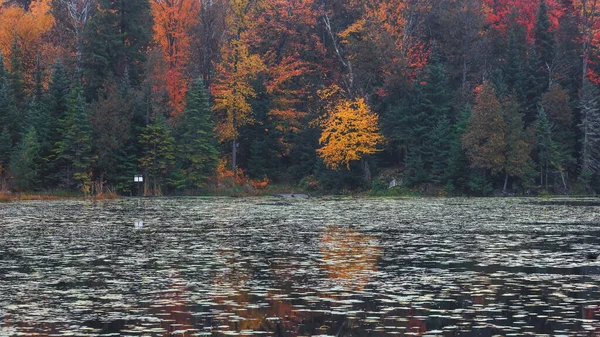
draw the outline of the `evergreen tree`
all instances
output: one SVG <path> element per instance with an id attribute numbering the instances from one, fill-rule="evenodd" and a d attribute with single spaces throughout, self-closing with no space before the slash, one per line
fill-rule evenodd
<path id="1" fill-rule="evenodd" d="M 509 96 L 503 105 L 503 113 L 506 126 L 505 137 L 506 149 L 504 166 L 505 176 L 503 191 L 505 194 L 507 191 L 509 177 L 516 177 L 523 178 L 527 173 L 531 150 L 531 141 L 524 125 L 524 116 L 519 103 L 516 97 Z"/>
<path id="2" fill-rule="evenodd" d="M 149 125 L 145 127 L 139 137 L 139 142 L 143 147 L 142 155 L 139 161 L 140 167 L 144 170 L 146 178 L 145 181 L 145 194 L 149 194 L 148 188 L 150 183 L 152 189 L 151 193 L 155 195 L 161 195 L 163 187 L 166 183 L 169 172 L 173 167 L 175 163 L 175 141 L 165 119 L 160 116 L 155 116 Z"/>
<path id="3" fill-rule="evenodd" d="M 111 79 L 122 80 L 126 72 L 129 72 L 130 79 L 136 84 L 140 84 L 145 58 L 145 52 L 150 41 L 150 27 L 151 21 L 149 0 L 99 0 L 96 12 L 86 26 L 84 33 L 84 39 L 82 48 L 83 72 L 86 79 L 86 96 L 90 99 L 95 99 L 98 91 L 104 82 Z"/>
<path id="4" fill-rule="evenodd" d="M 213 173 L 217 163 L 218 153 L 216 140 L 213 132 L 214 128 L 211 118 L 212 116 L 209 103 L 209 98 L 202 79 L 198 78 L 190 87 L 187 95 L 185 111 L 178 124 L 178 155 L 181 165 L 182 171 L 190 185 L 196 187 L 204 187 L 209 177 Z"/>
<path id="5" fill-rule="evenodd" d="M 513 28 L 509 33 L 508 45 L 506 55 L 506 61 L 504 65 L 504 69 L 505 79 L 508 91 L 516 94 L 518 98 L 523 102 L 525 98 L 525 92 L 524 87 L 526 80 L 522 59 L 523 49 L 522 45 L 526 44 L 525 38 L 520 36 L 523 35 L 517 30 L 522 30 L 522 26 L 517 26 L 520 28 Z"/>
<path id="6" fill-rule="evenodd" d="M 11 149 L 13 144 L 16 144 L 16 140 L 18 136 L 18 125 L 20 121 L 18 118 L 17 108 L 15 104 L 15 100 L 11 84 L 9 80 L 9 75 L 4 64 L 4 59 L 0 51 L 0 124 L 6 128 L 11 135 Z"/>
<path id="7" fill-rule="evenodd" d="M 0 133 L 0 166 L 5 169 L 9 167 L 8 166 L 13 147 L 12 142 L 11 136 L 8 130 L 8 127 L 4 126 Z"/>
<path id="8" fill-rule="evenodd" d="M 22 58 L 23 56 L 17 39 L 15 37 L 12 47 L 9 61 L 10 61 L 10 70 L 9 78 L 14 97 L 15 97 L 15 103 L 19 112 L 24 112 L 26 109 L 26 97 L 24 77 L 24 71 L 22 63 Z M 24 120 L 21 117 L 20 120 Z M 22 128 L 25 125 L 21 125 Z"/>
<path id="9" fill-rule="evenodd" d="M 60 140 L 61 136 L 58 131 L 60 127 L 60 121 L 66 119 L 69 106 L 70 85 L 71 85 L 62 63 L 58 59 L 54 66 L 48 90 L 47 107 L 48 113 L 52 122 L 51 127 L 50 141 L 54 144 Z"/>
<path id="10" fill-rule="evenodd" d="M 60 121 L 61 127 L 60 126 L 61 139 L 55 146 L 56 160 L 59 165 L 59 171 L 62 182 L 65 186 L 70 188 L 76 185 L 79 190 L 85 193 L 91 193 L 91 166 L 94 158 L 92 152 L 92 132 L 89 123 L 81 88 L 75 86 L 71 91 L 68 104 L 68 109 L 66 118 Z"/>
<path id="11" fill-rule="evenodd" d="M 122 180 L 121 173 L 118 169 L 125 155 L 125 147 L 130 138 L 131 122 L 133 115 L 133 105 L 128 87 L 121 85 L 119 89 L 115 83 L 107 83 L 102 91 L 101 91 L 97 101 L 92 104 L 90 110 L 90 121 L 93 132 L 94 144 L 94 152 L 97 156 L 95 163 L 95 170 L 99 185 L 99 193 L 102 193 L 104 188 L 104 182 L 116 182 Z M 125 179 L 130 180 L 132 176 L 129 176 Z"/>
<path id="12" fill-rule="evenodd" d="M 469 121 L 471 117 L 472 110 L 470 105 L 466 105 L 462 110 L 456 123 L 454 126 L 453 138 L 451 142 L 450 155 L 450 161 L 448 169 L 449 180 L 446 185 L 446 190 L 449 192 L 461 191 L 466 193 L 469 185 L 468 178 L 470 174 L 468 157 L 462 146 L 462 136 L 467 130 Z"/>
<path id="13" fill-rule="evenodd" d="M 408 148 L 406 165 L 410 172 L 418 173 L 420 178 L 413 177 L 414 183 L 436 180 L 441 182 L 444 178 L 434 176 L 434 164 L 444 166 L 448 164 L 448 148 L 435 146 L 441 142 L 446 141 L 451 133 L 450 113 L 452 106 L 452 98 L 444 68 L 438 53 L 435 50 L 430 61 L 423 71 L 422 77 L 416 85 L 415 92 L 417 104 L 409 118 L 412 129 Z"/>
<path id="14" fill-rule="evenodd" d="M 448 117 L 442 116 L 435 127 L 431 136 L 431 140 L 433 147 L 433 155 L 432 157 L 433 161 L 431 175 L 432 182 L 446 184 L 450 178 L 450 169 L 452 158 L 451 158 L 454 135 L 453 128 Z"/>
<path id="15" fill-rule="evenodd" d="M 556 156 L 556 145 L 552 139 L 550 122 L 549 121 L 546 113 L 543 108 L 539 110 L 538 117 L 536 121 L 535 130 L 537 140 L 538 160 L 540 179 L 540 186 L 545 186 L 545 189 L 548 189 L 548 174 L 550 166 L 556 164 L 555 158 Z"/>
<path id="16" fill-rule="evenodd" d="M 539 56 L 539 65 L 542 72 L 546 71 L 552 67 L 555 56 L 555 48 L 556 43 L 554 34 L 551 30 L 551 23 L 549 19 L 547 4 L 545 0 L 541 0 L 538 9 L 537 19 L 534 28 L 534 32 L 536 51 Z M 546 80 L 546 84 L 551 81 Z"/>
<path id="17" fill-rule="evenodd" d="M 39 183 L 39 167 L 41 158 L 40 153 L 41 150 L 40 145 L 37 139 L 37 134 L 34 127 L 30 127 L 28 131 L 24 136 L 22 141 L 19 146 L 13 154 L 11 159 L 10 168 L 16 183 L 19 188 L 26 191 L 37 187 Z"/>

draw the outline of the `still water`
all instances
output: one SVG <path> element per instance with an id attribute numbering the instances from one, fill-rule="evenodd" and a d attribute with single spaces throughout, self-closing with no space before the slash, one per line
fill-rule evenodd
<path id="1" fill-rule="evenodd" d="M 600 250 L 600 201 L 592 199 L 551 200 L 529 199 L 411 199 L 333 198 L 301 200 L 266 198 L 176 198 L 143 200 L 34 202 L 0 204 L 0 336 L 317 336 L 516 336 L 537 335 L 600 336 L 600 261 L 587 258 Z"/>

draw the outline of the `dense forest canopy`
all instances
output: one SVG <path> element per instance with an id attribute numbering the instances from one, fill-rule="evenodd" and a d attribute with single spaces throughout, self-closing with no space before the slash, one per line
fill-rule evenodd
<path id="1" fill-rule="evenodd" d="M 453 194 L 486 195 L 498 190 L 507 193 L 592 193 L 600 191 L 600 114 L 598 85 L 600 81 L 600 1 L 594 0 L 27 0 L 0 0 L 0 188 L 20 191 L 67 189 L 91 193 L 114 192 L 127 194 L 136 189 L 132 176 L 143 174 L 145 194 L 177 193 L 243 186 L 262 190 L 271 182 L 327 191 L 372 189 L 385 190 L 392 179 L 409 188 Z"/>

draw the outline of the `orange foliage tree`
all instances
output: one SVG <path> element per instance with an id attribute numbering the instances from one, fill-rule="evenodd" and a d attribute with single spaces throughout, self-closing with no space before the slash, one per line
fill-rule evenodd
<path id="1" fill-rule="evenodd" d="M 508 32 L 511 20 L 526 28 L 527 36 L 530 41 L 533 39 L 533 31 L 538 11 L 540 0 L 483 0 L 484 9 L 488 23 L 503 34 Z M 557 29 L 559 24 L 559 20 L 564 13 L 564 9 L 562 8 L 561 1 L 553 0 L 546 0 L 549 12 L 549 18 L 552 24 L 553 29 Z"/>
<path id="2" fill-rule="evenodd" d="M 190 56 L 190 48 L 192 40 L 191 29 L 197 24 L 199 15 L 199 2 L 194 0 L 152 0 L 152 12 L 154 19 L 154 38 L 161 50 L 164 58 L 167 64 L 166 74 L 159 74 L 165 77 L 169 97 L 175 114 L 181 113 L 184 105 L 184 101 L 190 79 L 186 73 L 186 69 Z"/>
<path id="3" fill-rule="evenodd" d="M 266 66 L 266 92 L 271 103 L 269 114 L 270 120 L 274 122 L 276 130 L 283 134 L 288 131 L 297 132 L 301 127 L 301 120 L 305 115 L 304 102 L 307 94 L 305 86 L 299 85 L 298 80 L 316 69 L 316 63 L 310 58 L 324 56 L 324 49 L 319 39 L 310 28 L 317 22 L 317 14 L 312 8 L 313 0 L 265 0 L 260 11 L 255 12 L 253 21 L 257 24 L 248 32 L 247 39 L 249 44 L 262 55 L 261 59 Z M 289 145 L 284 142 L 284 148 L 288 149 Z M 312 50 L 306 54 L 305 50 Z"/>
<path id="4" fill-rule="evenodd" d="M 216 130 L 222 142 L 232 141 L 232 171 L 237 172 L 236 154 L 238 143 L 239 127 L 253 122 L 252 109 L 249 101 L 257 95 L 251 82 L 256 78 L 257 74 L 265 71 L 266 67 L 259 56 L 250 52 L 247 42 L 247 34 L 253 24 L 250 19 L 253 13 L 261 4 L 253 1 L 245 0 L 232 0 L 229 15 L 227 15 L 228 35 L 229 39 L 224 45 L 221 51 L 222 61 L 217 65 L 216 70 L 217 75 L 211 88 L 211 92 L 214 98 L 213 110 L 217 113 L 218 124 Z"/>
<path id="5" fill-rule="evenodd" d="M 342 98 L 335 100 L 334 96 L 336 91 L 335 87 L 332 91 L 328 90 L 322 91 L 322 96 L 325 100 L 334 99 L 334 102 L 328 105 L 327 115 L 321 122 L 322 132 L 319 143 L 323 146 L 317 151 L 327 166 L 332 169 L 339 169 L 340 165 L 345 165 L 348 170 L 350 167 L 350 162 L 360 160 L 365 156 L 377 152 L 377 148 L 383 141 L 383 136 L 379 133 L 378 116 L 373 113 L 363 98 L 353 99 Z"/>
<path id="6" fill-rule="evenodd" d="M 37 55 L 41 55 L 43 61 L 51 58 L 52 52 L 55 48 L 45 42 L 44 36 L 52 27 L 54 23 L 54 19 L 50 12 L 50 0 L 41 0 L 32 3 L 28 11 L 17 5 L 5 6 L 0 6 L 0 50 L 8 60 L 10 56 L 11 50 L 14 43 L 18 43 L 20 49 L 22 54 L 22 60 L 23 68 L 27 71 L 26 76 L 26 82 L 31 85 L 33 78 L 33 74 L 36 68 Z"/>

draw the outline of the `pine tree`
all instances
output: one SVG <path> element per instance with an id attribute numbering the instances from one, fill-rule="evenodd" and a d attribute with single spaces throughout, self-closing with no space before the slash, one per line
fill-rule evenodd
<path id="1" fill-rule="evenodd" d="M 112 80 L 120 81 L 125 77 L 125 73 L 129 71 L 128 75 L 135 85 L 140 84 L 145 58 L 145 52 L 150 41 L 150 29 L 151 21 L 149 0 L 99 0 L 97 9 L 94 15 L 85 27 L 83 44 L 82 49 L 83 71 L 86 82 L 86 96 L 90 99 L 94 99 L 105 81 Z"/>
<path id="2" fill-rule="evenodd" d="M 15 103 L 19 112 L 24 112 L 26 109 L 26 97 L 24 77 L 24 71 L 22 63 L 22 59 L 23 55 L 19 45 L 19 41 L 15 38 L 13 43 L 9 60 L 10 66 L 10 71 L 9 78 L 14 97 L 15 97 Z"/>
<path id="3" fill-rule="evenodd" d="M 68 104 L 68 109 L 66 118 L 61 120 L 60 132 L 62 136 L 55 149 L 57 162 L 60 166 L 59 168 L 62 180 L 65 186 L 70 188 L 76 185 L 79 190 L 87 194 L 91 192 L 91 167 L 94 158 L 92 152 L 92 133 L 86 111 L 81 87 L 74 87 L 71 91 Z"/>
<path id="4" fill-rule="evenodd" d="M 556 164 L 555 158 L 556 156 L 556 145 L 552 139 L 550 123 L 543 108 L 539 110 L 539 111 L 535 126 L 535 131 L 537 140 L 538 160 L 540 179 L 540 185 L 548 189 L 548 178 L 550 166 Z"/>
<path id="5" fill-rule="evenodd" d="M 13 93 L 12 87 L 9 80 L 9 75 L 4 65 L 4 59 L 0 50 L 0 125 L 6 128 L 11 135 L 11 140 L 10 145 L 12 149 L 12 144 L 16 144 L 16 138 L 18 135 L 18 127 L 15 125 L 20 122 L 17 115 L 17 108 L 15 104 L 15 99 Z"/>
<path id="6" fill-rule="evenodd" d="M 446 185 L 446 190 L 449 192 L 459 191 L 466 192 L 469 186 L 468 178 L 470 174 L 469 165 L 469 161 L 465 151 L 462 146 L 462 137 L 468 128 L 468 124 L 472 114 L 472 110 L 470 104 L 463 107 L 453 128 L 453 138 L 451 142 L 450 157 L 450 161 L 448 169 L 449 180 Z"/>
<path id="7" fill-rule="evenodd" d="M 149 125 L 145 127 L 139 137 L 139 142 L 143 147 L 142 155 L 139 161 L 140 166 L 145 172 L 145 194 L 148 194 L 147 189 L 150 183 L 152 184 L 152 194 L 157 195 L 161 195 L 163 186 L 165 185 L 169 171 L 175 164 L 175 141 L 165 120 L 159 116 L 155 116 Z"/>
<path id="8" fill-rule="evenodd" d="M 433 161 L 431 174 L 431 178 L 434 183 L 446 184 L 450 178 L 450 171 L 452 147 L 452 143 L 454 139 L 454 135 L 453 128 L 448 117 L 442 116 L 439 120 L 431 135 L 431 143 L 433 146 L 433 155 L 432 157 Z"/>
<path id="9" fill-rule="evenodd" d="M 415 91 L 417 104 L 410 119 L 413 123 L 408 152 L 411 160 L 407 160 L 407 168 L 412 172 L 420 172 L 424 169 L 426 174 L 421 175 L 426 180 L 414 179 L 415 183 L 444 179 L 433 175 L 434 165 L 443 165 L 448 163 L 448 148 L 444 147 L 440 148 L 436 144 L 447 139 L 448 135 L 451 134 L 450 112 L 452 107 L 452 98 L 444 68 L 438 53 L 434 51 L 431 60 L 424 70 L 420 81 L 416 84 Z M 413 168 L 412 165 L 419 165 Z"/>
<path id="10" fill-rule="evenodd" d="M 522 41 L 517 37 L 521 35 L 517 33 L 516 28 L 511 30 L 509 34 L 508 45 L 506 55 L 506 61 L 504 65 L 504 71 L 506 84 L 509 92 L 515 93 L 523 102 L 525 93 L 524 86 L 526 79 L 523 67 L 522 52 L 520 45 L 527 43 L 523 37 Z"/>
<path id="11" fill-rule="evenodd" d="M 554 34 L 551 30 L 551 24 L 548 13 L 548 8 L 545 0 L 541 0 L 539 5 L 537 19 L 534 28 L 534 32 L 536 51 L 539 56 L 539 62 L 540 72 L 548 74 L 545 79 L 547 79 L 549 75 L 548 71 L 552 68 L 555 56 L 556 43 Z M 546 89 L 550 80 L 546 80 Z"/>
<path id="12" fill-rule="evenodd" d="M 178 124 L 178 156 L 181 163 L 182 171 L 191 186 L 198 187 L 204 187 L 209 177 L 213 172 L 216 166 L 218 157 L 218 153 L 216 140 L 214 132 L 214 126 L 211 119 L 212 114 L 209 103 L 209 98 L 201 78 L 198 78 L 191 86 L 187 94 L 186 105 L 184 112 Z"/>
<path id="13" fill-rule="evenodd" d="M 94 152 L 97 156 L 95 163 L 95 170 L 99 185 L 99 189 L 98 193 L 103 193 L 104 181 L 115 182 L 121 179 L 121 174 L 118 170 L 124 155 L 125 147 L 130 138 L 131 124 L 131 120 L 133 116 L 133 104 L 130 95 L 132 94 L 127 87 L 122 85 L 118 88 L 115 83 L 107 83 L 104 88 L 100 93 L 97 101 L 92 104 L 90 110 L 90 121 L 93 132 L 94 144 Z M 131 180 L 130 175 L 126 180 Z"/>
<path id="14" fill-rule="evenodd" d="M 9 161 L 11 156 L 12 150 L 13 149 L 11 136 L 8 130 L 8 127 L 4 126 L 0 133 L 0 164 L 4 169 L 8 168 Z"/>
<path id="15" fill-rule="evenodd" d="M 40 153 L 41 149 L 37 138 L 37 134 L 34 127 L 30 127 L 28 131 L 24 136 L 20 144 L 12 156 L 10 166 L 11 171 L 18 187 L 22 190 L 31 190 L 37 187 L 39 183 L 39 167 L 41 159 Z"/>

